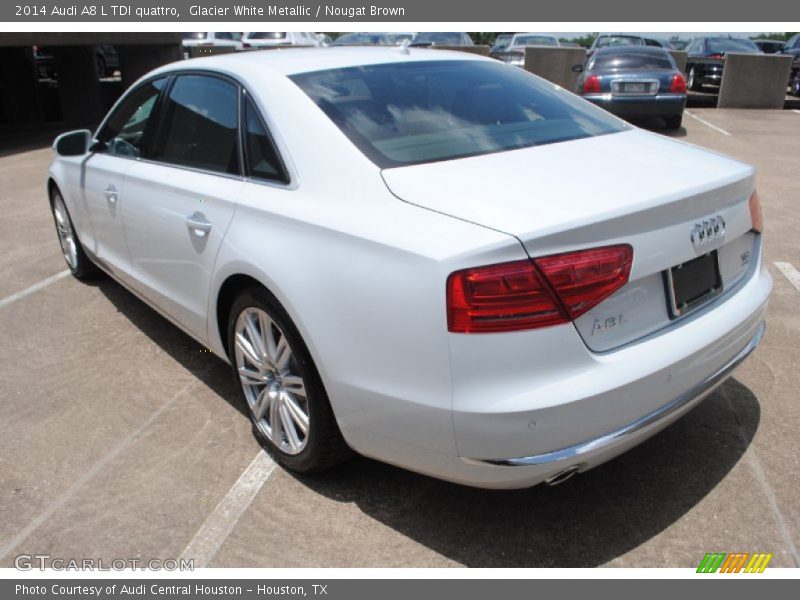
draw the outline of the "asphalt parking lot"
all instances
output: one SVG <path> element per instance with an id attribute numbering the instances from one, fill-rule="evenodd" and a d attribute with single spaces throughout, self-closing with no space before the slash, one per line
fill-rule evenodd
<path id="1" fill-rule="evenodd" d="M 274 466 L 254 441 L 227 366 L 108 278 L 86 285 L 66 276 L 45 195 L 45 175 L 52 151 L 46 146 L 0 155 L 0 507 L 0 566 L 13 566 L 16 554 L 43 554 L 63 558 L 135 559 L 196 557 L 195 567 L 590 567 L 696 567 L 706 552 L 773 552 L 771 567 L 800 567 L 800 498 L 797 474 L 800 470 L 800 362 L 799 199 L 800 111 L 755 111 L 690 108 L 675 138 L 755 163 L 766 228 L 765 263 L 775 279 L 765 341 L 722 387 L 682 420 L 631 452 L 558 487 L 502 492 L 459 487 L 358 457 L 323 476 L 299 477 Z"/>

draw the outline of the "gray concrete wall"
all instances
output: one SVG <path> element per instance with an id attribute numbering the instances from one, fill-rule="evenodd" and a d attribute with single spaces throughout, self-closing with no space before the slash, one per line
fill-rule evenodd
<path id="1" fill-rule="evenodd" d="M 572 70 L 575 65 L 583 66 L 586 61 L 586 50 L 582 48 L 564 47 L 525 47 L 525 66 L 526 70 L 552 82 L 571 92 L 575 92 L 579 73 Z"/>
<path id="2" fill-rule="evenodd" d="M 787 86 L 793 58 L 788 55 L 744 54 L 728 53 L 725 58 L 725 62 L 717 107 L 722 108 L 757 108 L 780 109 L 784 107 Z"/>
<path id="3" fill-rule="evenodd" d="M 486 45 L 462 46 L 439 45 L 430 46 L 433 49 L 458 51 L 485 56 L 489 56 L 490 46 Z"/>
<path id="4" fill-rule="evenodd" d="M 139 46 L 135 45 L 121 45 L 115 46 L 119 56 L 123 88 L 126 89 L 141 76 L 162 65 L 183 59 L 183 52 L 180 44 L 169 44 Z"/>
<path id="5" fill-rule="evenodd" d="M 668 50 L 674 60 L 679 71 L 685 72 L 688 54 L 684 51 L 680 50 Z"/>

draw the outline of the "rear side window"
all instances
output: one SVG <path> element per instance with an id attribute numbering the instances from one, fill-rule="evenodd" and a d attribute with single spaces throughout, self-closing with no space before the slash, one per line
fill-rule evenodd
<path id="1" fill-rule="evenodd" d="M 590 68 L 592 70 L 613 70 L 634 69 L 641 70 L 664 69 L 673 69 L 675 68 L 669 56 L 666 52 L 662 53 L 658 52 L 615 52 L 610 54 L 600 53 L 596 55 Z"/>
<path id="2" fill-rule="evenodd" d="M 238 123 L 238 87 L 232 83 L 215 77 L 199 75 L 182 75 L 177 77 L 165 100 L 159 135 L 154 148 L 153 158 L 164 162 L 223 173 L 240 174 L 237 139 Z"/>
<path id="3" fill-rule="evenodd" d="M 129 94 L 110 116 L 96 138 L 106 144 L 106 152 L 113 155 L 135 157 L 142 157 L 145 153 L 144 145 L 146 128 L 165 80 L 164 78 L 144 83 Z"/>
<path id="4" fill-rule="evenodd" d="M 604 111 L 519 69 L 497 61 L 457 60 L 401 62 L 321 71 L 295 75 L 290 77 L 328 116 L 357 147 L 381 168 L 452 159 L 589 137 L 623 131 L 628 127 Z"/>
<path id="5" fill-rule="evenodd" d="M 245 151 L 247 167 L 247 172 L 249 176 L 270 181 L 288 182 L 288 178 L 280 158 L 252 100 L 248 97 L 245 103 Z"/>

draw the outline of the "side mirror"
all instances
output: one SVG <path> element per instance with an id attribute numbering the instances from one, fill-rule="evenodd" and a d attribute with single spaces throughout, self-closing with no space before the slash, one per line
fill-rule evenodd
<path id="1" fill-rule="evenodd" d="M 89 150 L 92 140 L 92 133 L 88 130 L 75 130 L 77 131 L 68 132 L 58 136 L 55 140 L 53 146 L 56 153 L 60 156 L 78 156 L 86 154 Z"/>
<path id="2" fill-rule="evenodd" d="M 571 67 L 571 71 L 575 73 L 582 73 L 584 69 L 582 64 L 576 64 Z"/>

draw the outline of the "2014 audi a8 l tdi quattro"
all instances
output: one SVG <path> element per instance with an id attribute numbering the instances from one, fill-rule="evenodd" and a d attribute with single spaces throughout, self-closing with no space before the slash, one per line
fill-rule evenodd
<path id="1" fill-rule="evenodd" d="M 558 481 L 597 465 L 635 445 L 684 414 L 719 384 L 760 341 L 771 280 L 761 265 L 761 214 L 751 166 L 633 127 L 576 96 L 522 70 L 482 57 L 433 50 L 342 48 L 217 56 L 167 65 L 140 79 L 118 102 L 96 132 L 78 131 L 58 137 L 47 184 L 58 236 L 69 268 L 81 279 L 99 266 L 231 365 L 260 441 L 288 468 L 309 473 L 335 464 L 352 450 L 406 468 L 469 485 L 511 488 Z"/>

